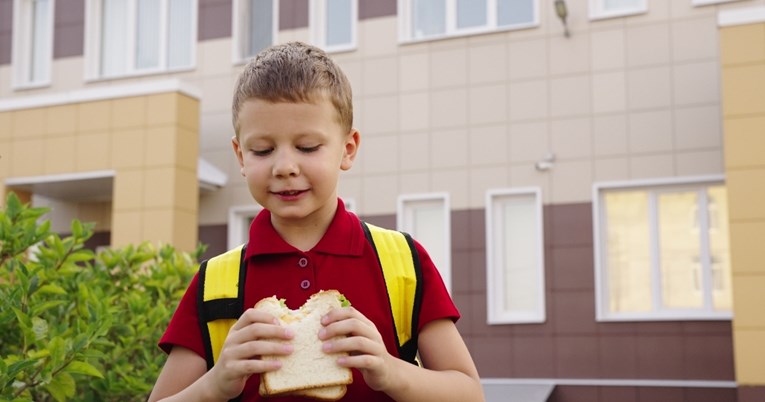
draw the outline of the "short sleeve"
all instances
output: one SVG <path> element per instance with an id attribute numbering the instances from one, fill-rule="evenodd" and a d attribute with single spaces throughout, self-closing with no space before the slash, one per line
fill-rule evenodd
<path id="1" fill-rule="evenodd" d="M 425 324 L 435 320 L 447 318 L 455 322 L 460 318 L 460 314 L 452 299 L 448 292 L 441 276 L 435 265 L 425 249 L 419 242 L 415 241 L 415 245 L 419 256 L 422 273 L 422 299 L 419 322 L 418 331 L 422 329 Z"/>
<path id="2" fill-rule="evenodd" d="M 174 346 L 181 346 L 189 349 L 195 352 L 204 358 L 205 355 L 199 323 L 197 305 L 198 273 L 193 278 L 180 302 L 165 332 L 159 342 L 159 347 L 168 354 Z"/>

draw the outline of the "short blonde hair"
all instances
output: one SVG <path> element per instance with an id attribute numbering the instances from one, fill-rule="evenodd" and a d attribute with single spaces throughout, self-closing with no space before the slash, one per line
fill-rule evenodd
<path id="1" fill-rule="evenodd" d="M 244 102 L 249 99 L 255 98 L 272 102 L 316 102 L 320 96 L 327 96 L 338 113 L 338 122 L 348 133 L 351 129 L 353 122 L 352 91 L 349 81 L 338 65 L 331 60 L 322 49 L 300 42 L 291 42 L 264 49 L 247 64 L 238 79 L 233 99 L 232 112 L 233 124 L 237 137 L 239 136 L 239 113 Z"/>

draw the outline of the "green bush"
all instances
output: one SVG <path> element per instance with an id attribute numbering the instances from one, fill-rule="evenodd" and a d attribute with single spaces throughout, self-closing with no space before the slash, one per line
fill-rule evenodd
<path id="1" fill-rule="evenodd" d="M 107 249 L 96 254 L 83 246 L 92 233 L 93 225 L 72 221 L 70 235 L 64 238 L 51 232 L 49 222 L 38 223 L 47 210 L 23 205 L 12 192 L 6 200 L 5 210 L 0 210 L 0 345 L 0 401 L 66 401 L 145 400 L 165 360 L 156 345 L 196 268 L 201 247 L 193 255 L 177 251 L 171 246 L 156 246 L 146 243 L 121 249 Z"/>

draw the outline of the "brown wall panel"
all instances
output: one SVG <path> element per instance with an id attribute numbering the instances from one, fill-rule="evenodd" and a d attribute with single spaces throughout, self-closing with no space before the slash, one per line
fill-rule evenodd
<path id="1" fill-rule="evenodd" d="M 12 44 L 12 34 L 13 12 L 13 0 L 0 0 L 0 65 L 6 64 L 10 64 L 11 60 Z"/>
<path id="2" fill-rule="evenodd" d="M 198 25 L 198 41 L 210 40 L 220 38 L 231 37 L 232 31 L 232 0 L 199 0 Z"/>
<path id="3" fill-rule="evenodd" d="M 397 0 L 359 0 L 359 20 L 389 16 L 395 16 L 397 12 Z"/>
<path id="4" fill-rule="evenodd" d="M 279 8 L 279 30 L 286 30 L 309 27 L 309 4 L 308 0 L 281 0 Z"/>
<path id="5" fill-rule="evenodd" d="M 84 14 L 85 0 L 68 0 L 56 2 L 54 25 L 54 58 L 60 58 L 78 56 L 83 56 L 84 36 Z"/>
<path id="6" fill-rule="evenodd" d="M 228 234 L 227 229 L 227 225 L 224 224 L 220 225 L 207 225 L 199 227 L 199 242 L 208 246 L 204 254 L 200 257 L 200 261 L 209 258 L 227 251 Z"/>

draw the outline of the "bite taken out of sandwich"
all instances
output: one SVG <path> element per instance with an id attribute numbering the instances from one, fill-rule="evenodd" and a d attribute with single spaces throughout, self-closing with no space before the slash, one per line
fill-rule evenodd
<path id="1" fill-rule="evenodd" d="M 290 328 L 294 334 L 294 338 L 288 341 L 279 340 L 278 342 L 291 343 L 294 348 L 291 354 L 284 356 L 261 356 L 265 360 L 279 360 L 283 364 L 280 369 L 264 373 L 261 377 L 260 394 L 264 396 L 283 396 L 289 394 L 296 394 L 322 400 L 338 400 L 346 393 L 346 386 L 352 382 L 352 371 L 337 364 L 337 358 L 348 354 L 342 353 L 325 353 L 322 349 L 322 342 L 318 337 L 318 333 L 322 329 L 321 318 L 333 309 L 350 305 L 346 298 L 336 290 L 326 290 L 314 294 L 297 310 L 290 310 L 283 301 L 274 296 L 262 299 L 253 308 L 272 314 L 277 318 L 282 326 Z"/>

